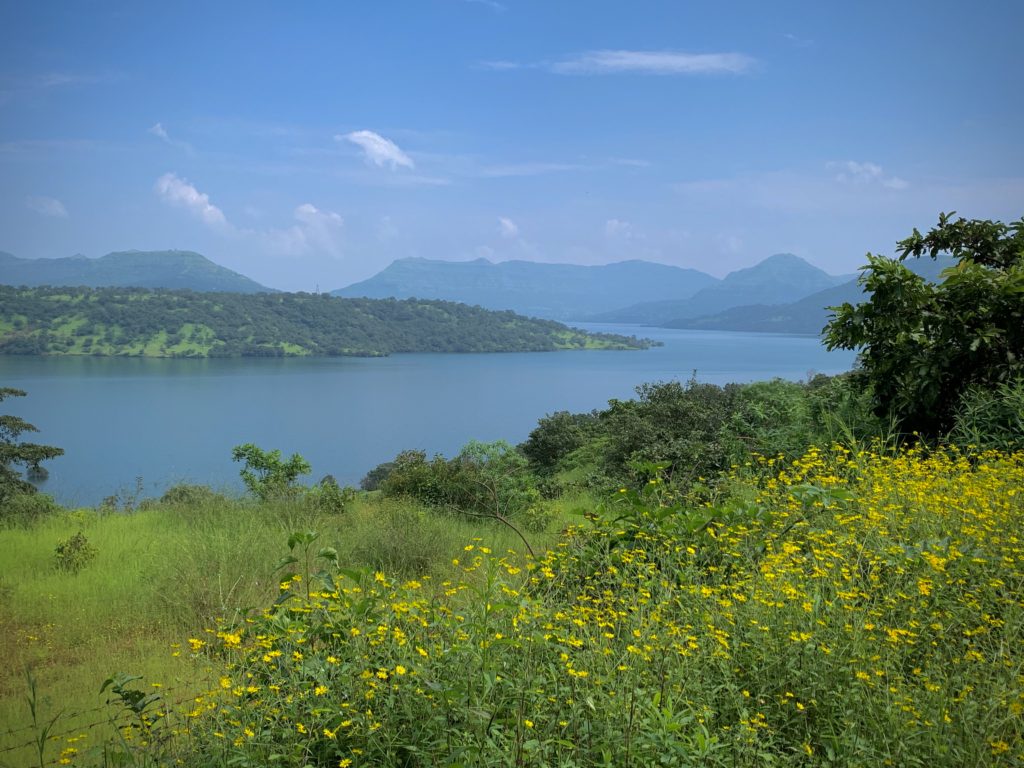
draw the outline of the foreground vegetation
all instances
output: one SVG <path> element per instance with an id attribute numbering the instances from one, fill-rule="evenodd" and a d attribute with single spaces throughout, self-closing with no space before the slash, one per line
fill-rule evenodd
<path id="1" fill-rule="evenodd" d="M 882 302 L 912 294 L 941 314 L 967 285 L 983 309 L 986 287 L 996 294 L 983 328 L 967 323 L 952 344 L 949 318 L 934 318 L 893 346 L 878 307 L 839 310 L 832 341 L 871 344 L 863 369 L 842 377 L 719 387 L 692 382 L 643 385 L 637 397 L 589 414 L 556 413 L 542 419 L 523 445 L 471 443 L 451 459 L 408 451 L 367 474 L 360 493 L 325 478 L 312 487 L 298 484 L 309 464 L 248 443 L 234 449 L 250 499 L 229 499 L 206 488 L 180 485 L 158 500 L 94 510 L 63 511 L 8 472 L 0 476 L 0 562 L 17 564 L 0 572 L 0 648 L 10 662 L 0 674 L 0 721 L 24 724 L 0 732 L 0 761 L 13 765 L 500 766 L 1024 765 L 1024 387 L 1017 348 L 1015 291 L 1023 249 L 1003 248 L 1005 229 L 942 221 L 939 245 L 959 231 L 978 248 L 992 242 L 997 264 L 970 261 L 927 298 L 901 269 L 879 262 L 868 279 L 877 280 Z M 32 425 L 5 421 L 3 468 L 47 458 L 16 438 Z M 925 419 L 910 392 L 945 391 L 935 418 Z M 872 383 L 897 360 L 924 361 L 881 386 Z M 25 708 L 17 672 L 30 667 Z M 915 323 L 893 311 L 886 322 Z"/>
<path id="2" fill-rule="evenodd" d="M 0 285 L 0 354 L 93 355 L 125 355 L 155 357 L 192 357 L 346 355 L 375 356 L 406 352 L 512 352 L 572 349 L 645 349 L 651 342 L 623 336 L 585 333 L 554 322 L 442 301 L 374 299 L 346 299 L 302 293 L 249 294 L 115 288 L 14 288 Z"/>

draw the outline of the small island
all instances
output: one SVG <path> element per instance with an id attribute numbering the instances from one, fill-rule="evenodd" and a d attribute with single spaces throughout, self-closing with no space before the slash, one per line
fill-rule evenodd
<path id="1" fill-rule="evenodd" d="M 267 293 L 251 294 L 134 288 L 0 287 L 0 355 L 58 355 L 183 357 L 385 356 L 395 353 L 428 352 L 527 352 L 590 349 L 645 349 L 655 344 L 649 340 L 610 334 L 587 333 L 556 322 L 440 300 L 352 299 L 305 293 Z"/>

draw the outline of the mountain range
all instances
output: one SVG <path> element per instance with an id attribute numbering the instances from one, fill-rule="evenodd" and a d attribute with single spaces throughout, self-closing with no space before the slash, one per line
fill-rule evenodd
<path id="1" fill-rule="evenodd" d="M 864 299 L 856 277 L 831 275 L 792 254 L 776 254 L 749 268 L 737 270 L 720 279 L 699 271 L 638 260 L 592 266 L 513 261 L 493 263 L 484 259 L 460 262 L 413 258 L 399 259 L 371 278 L 331 292 L 336 296 L 354 298 L 411 298 L 448 300 L 491 309 L 510 309 L 523 315 L 565 321 L 584 321 L 696 329 L 818 334 L 829 319 L 828 307 Z M 0 284 L 29 286 L 135 287 L 252 293 L 275 291 L 190 251 L 120 251 L 98 258 L 21 259 L 0 251 Z M 910 260 L 907 266 L 933 281 L 952 260 Z"/>
<path id="2" fill-rule="evenodd" d="M 271 292 L 272 290 L 236 272 L 216 264 L 196 252 L 169 250 L 165 251 L 135 251 L 113 252 L 98 258 L 79 256 L 59 258 L 25 259 L 0 251 L 0 284 L 31 287 L 40 286 L 127 287 L 186 289 L 205 292 L 224 291 L 243 293 Z"/>
<path id="3" fill-rule="evenodd" d="M 772 305 L 790 303 L 809 295 L 849 281 L 851 276 L 832 276 L 793 254 L 776 254 L 751 267 L 731 272 L 723 279 L 702 289 L 689 297 L 679 297 L 666 301 L 647 301 L 589 317 L 591 321 L 614 323 L 638 323 L 648 325 L 675 327 L 682 320 L 712 315 L 734 307 L 749 305 Z"/>
<path id="4" fill-rule="evenodd" d="M 444 261 L 418 258 L 399 259 L 373 277 L 332 292 L 334 296 L 376 298 L 433 298 L 466 303 L 492 309 L 510 309 L 524 315 L 560 320 L 581 320 L 594 314 L 641 301 L 686 297 L 716 283 L 717 279 L 700 271 L 636 260 L 600 266 L 588 266 L 515 261 L 493 263 L 485 259 L 463 262 Z"/>

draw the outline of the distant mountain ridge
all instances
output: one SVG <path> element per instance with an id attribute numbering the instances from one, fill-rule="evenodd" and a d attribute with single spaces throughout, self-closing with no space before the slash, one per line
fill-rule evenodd
<path id="1" fill-rule="evenodd" d="M 757 304 L 732 307 L 718 313 L 694 318 L 678 318 L 665 323 L 666 327 L 704 330 L 716 330 L 819 335 L 833 314 L 828 308 L 846 303 L 859 304 L 868 298 L 859 282 L 859 278 L 854 278 L 846 282 L 814 293 L 795 302 L 772 305 Z M 954 265 L 954 260 L 948 256 L 936 258 L 908 259 L 905 263 L 909 269 L 930 282 L 939 282 L 941 271 Z"/>
<path id="2" fill-rule="evenodd" d="M 654 299 L 676 299 L 690 296 L 720 281 L 701 271 L 637 260 L 594 266 L 516 261 L 493 263 L 485 259 L 463 262 L 408 258 L 397 260 L 373 277 L 334 291 L 332 295 L 353 298 L 426 298 L 460 302 L 492 309 L 509 309 L 525 315 L 560 320 L 580 320 L 613 307 Z"/>
<path id="3" fill-rule="evenodd" d="M 242 293 L 256 293 L 274 291 L 247 277 L 217 264 L 198 253 L 190 251 L 167 250 L 163 251 L 133 251 L 113 252 L 98 258 L 79 256 L 50 259 L 22 259 L 5 252 L 0 252 L 0 284 L 34 287 L 43 285 L 97 287 L 131 287 L 177 289 L 187 289 L 204 292 L 223 291 Z"/>
<path id="4" fill-rule="evenodd" d="M 712 315 L 742 306 L 790 304 L 810 295 L 848 282 L 851 276 L 832 276 L 794 254 L 776 254 L 751 267 L 730 272 L 723 280 L 706 287 L 689 297 L 658 301 L 646 301 L 589 317 L 593 322 L 628 323 L 673 327 L 692 327 L 680 325 L 684 320 Z"/>

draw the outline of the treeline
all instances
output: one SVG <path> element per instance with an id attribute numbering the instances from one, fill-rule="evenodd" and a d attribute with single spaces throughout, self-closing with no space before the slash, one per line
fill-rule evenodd
<path id="1" fill-rule="evenodd" d="M 55 355 L 125 355 L 167 357 L 188 357 L 385 355 L 406 352 L 516 352 L 592 348 L 644 348 L 650 343 L 630 337 L 584 333 L 555 322 L 523 317 L 509 311 L 499 312 L 438 300 L 346 299 L 304 293 L 246 294 L 120 288 L 0 287 L 0 354 Z"/>

